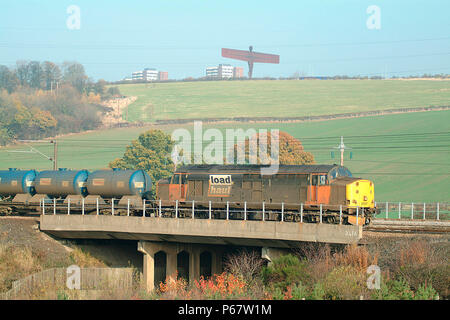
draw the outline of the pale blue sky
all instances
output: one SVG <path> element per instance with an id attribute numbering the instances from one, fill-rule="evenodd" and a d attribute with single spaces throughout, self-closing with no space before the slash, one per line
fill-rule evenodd
<path id="1" fill-rule="evenodd" d="M 203 76 L 207 66 L 229 63 L 247 68 L 246 63 L 222 58 L 220 49 L 224 47 L 246 49 L 252 44 L 255 51 L 280 54 L 280 65 L 255 65 L 254 76 L 290 76 L 296 71 L 311 75 L 330 75 L 343 74 L 382 75 L 387 72 L 387 76 L 430 73 L 450 73 L 450 0 L 409 1 L 397 0 L 382 1 L 376 0 L 343 1 L 331 0 L 288 1 L 242 0 L 178 0 L 124 1 L 36 0 L 8 1 L 0 0 L 0 64 L 13 66 L 17 60 L 48 60 L 60 63 L 64 61 L 77 61 L 85 65 L 88 75 L 95 79 L 119 80 L 144 67 L 151 67 L 170 72 L 168 77 L 178 79 L 190 76 L 195 77 Z M 365 23 L 370 15 L 365 10 L 371 5 L 377 5 L 381 11 L 381 30 L 369 30 Z M 69 17 L 67 9 L 71 4 L 80 7 L 81 28 L 77 30 L 67 29 L 66 22 Z"/>

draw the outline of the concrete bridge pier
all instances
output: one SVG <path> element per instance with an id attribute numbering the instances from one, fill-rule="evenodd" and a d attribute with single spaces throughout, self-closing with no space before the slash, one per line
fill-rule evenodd
<path id="1" fill-rule="evenodd" d="M 138 251 L 143 253 L 143 278 L 147 291 L 153 291 L 159 284 L 167 279 L 175 279 L 176 276 L 184 278 L 190 282 L 200 278 L 200 276 L 208 277 L 214 274 L 220 274 L 222 271 L 222 257 L 225 250 L 223 246 L 214 245 L 207 245 L 188 243 L 156 242 L 157 241 L 138 241 Z"/>
<path id="2" fill-rule="evenodd" d="M 286 255 L 293 252 L 291 251 L 293 250 L 282 248 L 262 247 L 261 250 L 261 258 L 265 259 L 268 261 L 268 265 L 271 265 L 272 261 L 277 258 L 283 255 Z"/>

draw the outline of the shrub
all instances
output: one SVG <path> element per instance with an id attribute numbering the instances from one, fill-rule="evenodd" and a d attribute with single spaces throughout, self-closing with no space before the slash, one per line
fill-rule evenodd
<path id="1" fill-rule="evenodd" d="M 395 279 L 382 282 L 380 290 L 374 291 L 372 295 L 372 299 L 387 300 L 431 300 L 436 298 L 438 294 L 431 286 L 427 286 L 422 284 L 418 287 L 417 291 L 412 290 L 408 282 L 403 278 L 398 278 L 400 279 Z"/>
<path id="2" fill-rule="evenodd" d="M 197 279 L 194 283 L 195 287 L 198 291 L 204 298 L 211 299 L 234 299 L 245 296 L 247 289 L 245 281 L 241 278 L 229 273 L 223 273 L 219 275 L 215 275 L 208 279 L 204 279 L 202 276 L 198 282 Z"/>
<path id="3" fill-rule="evenodd" d="M 393 257 L 391 264 L 391 270 L 394 278 L 398 279 L 402 278 L 410 285 L 413 290 L 418 291 L 420 286 L 424 283 L 433 287 L 445 300 L 449 295 L 448 279 L 450 279 L 450 270 L 448 260 L 448 246 L 443 246 L 436 243 L 431 244 L 422 240 L 414 240 L 402 243 L 397 253 Z"/>
<path id="4" fill-rule="evenodd" d="M 357 299 L 362 295 L 366 288 L 366 278 L 365 274 L 356 268 L 352 266 L 340 266 L 333 269 L 323 281 L 323 289 L 324 293 L 323 297 L 326 299 L 336 300 L 340 300 Z"/>
<path id="5" fill-rule="evenodd" d="M 310 299 L 315 300 L 321 300 L 325 299 L 326 292 L 325 291 L 322 284 L 319 282 L 315 284 L 314 285 L 310 298 Z"/>
<path id="6" fill-rule="evenodd" d="M 258 276 L 261 272 L 262 268 L 264 265 L 264 260 L 254 251 L 249 252 L 244 250 L 236 254 L 228 256 L 225 262 L 225 268 L 228 272 L 240 277 L 250 286 L 257 285 L 258 280 Z"/>
<path id="7" fill-rule="evenodd" d="M 296 284 L 307 283 L 310 278 L 307 261 L 301 261 L 295 256 L 291 254 L 288 254 L 273 260 L 273 262 L 268 266 L 263 268 L 261 274 L 263 282 L 268 287 L 278 288 L 283 292 L 288 288 L 286 287 Z"/>
<path id="8" fill-rule="evenodd" d="M 365 272 L 370 265 L 377 264 L 377 254 L 372 257 L 366 247 L 359 246 L 355 245 L 350 245 L 345 248 L 344 252 L 340 253 L 339 252 L 334 254 L 335 264 L 343 266 L 351 266 L 355 268 L 360 271 L 364 271 Z"/>

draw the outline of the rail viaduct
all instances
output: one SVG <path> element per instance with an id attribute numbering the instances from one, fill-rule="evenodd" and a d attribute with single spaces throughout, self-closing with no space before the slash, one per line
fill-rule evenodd
<path id="1" fill-rule="evenodd" d="M 349 244 L 358 242 L 362 237 L 362 226 L 316 223 L 312 223 L 277 221 L 261 221 L 205 219 L 122 216 L 100 215 L 92 215 L 42 214 L 40 218 L 40 230 L 59 238 L 74 239 L 110 239 L 133 240 L 138 241 L 137 250 L 143 254 L 143 277 L 147 290 L 153 290 L 156 284 L 177 273 L 191 281 L 198 279 L 201 275 L 206 276 L 222 272 L 222 261 L 225 250 L 228 246 L 255 247 L 261 250 L 261 256 L 269 261 L 290 249 L 295 248 L 306 242 L 317 242 L 335 244 Z"/>

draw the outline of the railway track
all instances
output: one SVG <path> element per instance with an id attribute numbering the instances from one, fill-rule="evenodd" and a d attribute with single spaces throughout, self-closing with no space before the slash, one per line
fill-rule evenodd
<path id="1" fill-rule="evenodd" d="M 440 221 L 434 220 L 430 221 L 424 220 L 415 220 L 381 219 L 373 219 L 370 225 L 364 227 L 364 231 L 382 232 L 403 233 L 431 233 L 444 234 L 450 232 L 450 221 Z"/>

